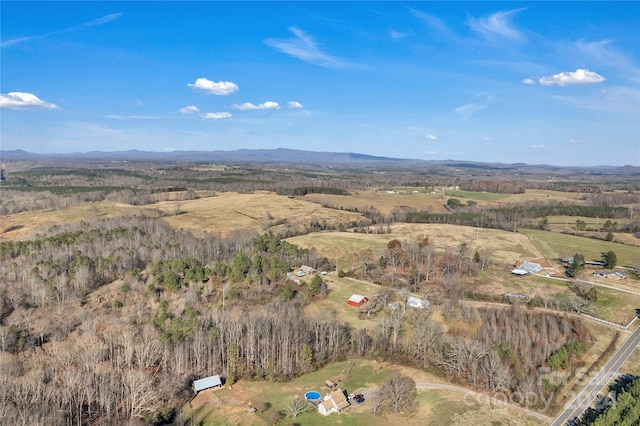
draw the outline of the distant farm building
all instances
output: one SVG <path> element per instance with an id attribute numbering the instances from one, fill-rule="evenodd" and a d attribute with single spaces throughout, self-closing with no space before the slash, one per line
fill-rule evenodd
<path id="1" fill-rule="evenodd" d="M 345 408 L 349 407 L 350 404 L 344 392 L 340 390 L 335 390 L 325 397 L 323 402 L 318 405 L 318 409 L 319 413 L 326 416 L 332 413 L 338 413 Z"/>
<path id="2" fill-rule="evenodd" d="M 542 266 L 536 263 L 530 262 L 526 262 L 520 263 L 518 260 L 515 265 L 515 269 L 512 270 L 512 274 L 521 276 L 523 275 L 536 273 L 542 270 Z"/>
<path id="3" fill-rule="evenodd" d="M 306 274 L 312 274 L 316 272 L 316 269 L 306 265 L 302 265 L 299 269 Z"/>
<path id="4" fill-rule="evenodd" d="M 605 267 L 606 265 L 606 263 L 601 261 L 585 261 L 585 265 L 587 268 L 594 269 L 601 269 Z"/>
<path id="5" fill-rule="evenodd" d="M 612 280 L 623 280 L 627 278 L 626 274 L 624 272 L 620 271 L 597 271 L 592 274 L 595 276 L 600 277 Z"/>
<path id="6" fill-rule="evenodd" d="M 348 304 L 352 306 L 357 307 L 364 305 L 369 300 L 366 296 L 355 294 L 353 294 L 348 300 Z"/>
<path id="7" fill-rule="evenodd" d="M 222 386 L 222 382 L 219 375 L 211 376 L 193 381 L 193 388 L 196 393 L 200 392 L 201 390 L 205 390 L 211 388 L 218 387 Z"/>
<path id="8" fill-rule="evenodd" d="M 416 308 L 421 309 L 425 309 L 429 307 L 430 306 L 430 302 L 426 299 L 420 299 L 415 297 L 409 296 L 407 299 L 407 305 Z"/>

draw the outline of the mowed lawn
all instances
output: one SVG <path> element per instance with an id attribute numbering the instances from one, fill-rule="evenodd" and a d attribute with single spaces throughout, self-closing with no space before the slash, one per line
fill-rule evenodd
<path id="1" fill-rule="evenodd" d="M 583 254 L 586 260 L 600 260 L 602 252 L 612 251 L 616 252 L 617 262 L 619 266 L 633 266 L 640 257 L 640 248 L 636 246 L 627 245 L 584 237 L 548 231 L 521 228 L 519 232 L 530 237 L 534 243 L 546 257 L 553 259 L 566 256 L 570 257 L 577 253 Z"/>
<path id="2" fill-rule="evenodd" d="M 339 278 L 335 276 L 325 276 L 324 280 L 327 284 L 329 291 L 328 297 L 314 302 L 308 305 L 305 309 L 305 313 L 311 316 L 333 316 L 340 321 L 349 323 L 356 329 L 367 328 L 365 329 L 373 329 L 378 317 L 372 317 L 360 316 L 359 308 L 347 304 L 348 299 L 354 294 L 358 294 L 371 298 L 381 287 L 375 284 L 363 282 L 347 278 Z M 386 315 L 382 313 L 378 315 Z"/>
<path id="3" fill-rule="evenodd" d="M 404 374 L 413 378 L 417 384 L 426 383 L 446 383 L 442 379 L 420 370 L 368 360 L 354 359 L 333 364 L 285 383 L 240 381 L 232 386 L 214 390 L 216 397 L 207 398 L 210 402 L 200 408 L 185 406 L 183 410 L 183 420 L 194 414 L 194 423 L 208 426 L 217 425 L 252 425 L 271 424 L 276 413 L 284 409 L 288 400 L 293 397 L 303 397 L 307 391 L 318 391 L 323 395 L 329 392 L 323 384 L 328 378 L 337 383 L 339 388 L 351 393 L 364 393 L 369 397 L 387 377 L 397 374 Z M 401 415 L 386 414 L 382 416 L 373 416 L 371 401 L 367 399 L 362 405 L 353 405 L 339 414 L 332 414 L 327 417 L 321 415 L 314 408 L 294 418 L 288 417 L 277 424 L 298 424 L 308 426 L 342 425 L 367 426 L 381 426 L 400 424 L 409 426 L 462 424 L 475 425 L 498 425 L 506 417 L 518 420 L 518 425 L 540 425 L 544 423 L 540 420 L 509 408 L 491 409 L 485 398 L 467 397 L 467 404 L 461 399 L 466 393 L 447 390 L 421 389 L 418 385 L 417 406 L 416 412 Z M 255 414 L 249 414 L 247 410 L 250 406 L 268 408 Z"/>

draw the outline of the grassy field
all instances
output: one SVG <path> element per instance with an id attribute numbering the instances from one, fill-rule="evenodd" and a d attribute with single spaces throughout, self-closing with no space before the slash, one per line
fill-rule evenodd
<path id="1" fill-rule="evenodd" d="M 578 236 L 546 231 L 521 228 L 519 232 L 530 237 L 533 242 L 545 256 L 552 259 L 556 259 L 560 257 L 570 257 L 576 253 L 580 253 L 584 255 L 586 260 L 601 260 L 601 253 L 611 250 L 616 253 L 618 265 L 623 266 L 633 266 L 640 256 L 640 250 L 637 246 L 633 246 Z"/>
<path id="2" fill-rule="evenodd" d="M 441 224 L 413 224 L 398 223 L 391 225 L 391 234 L 367 234 L 347 232 L 324 232 L 292 237 L 288 241 L 304 248 L 314 248 L 321 254 L 333 260 L 338 259 L 344 270 L 352 269 L 361 265 L 362 260 L 367 258 L 375 260 L 387 252 L 387 243 L 393 239 L 397 239 L 402 242 L 407 241 L 414 241 L 418 235 L 429 236 L 429 240 L 437 250 L 443 250 L 448 247 L 456 247 L 463 243 L 468 245 L 469 250 L 482 249 L 488 249 L 493 251 L 495 261 L 501 263 L 512 264 L 516 259 L 527 260 L 537 259 L 543 256 L 541 251 L 532 243 L 531 239 L 522 234 L 492 229 L 480 229 L 471 227 Z"/>
<path id="3" fill-rule="evenodd" d="M 231 389 L 227 387 L 214 391 L 216 397 L 194 399 L 194 407 L 184 406 L 183 418 L 195 417 L 196 423 L 208 426 L 217 425 L 262 425 L 271 423 L 279 411 L 283 409 L 288 399 L 295 396 L 303 396 L 305 392 L 312 390 L 325 394 L 327 390 L 323 384 L 325 380 L 331 379 L 348 392 L 373 392 L 381 382 L 392 374 L 403 373 L 413 378 L 418 383 L 445 383 L 441 380 L 423 371 L 374 361 L 362 360 L 352 360 L 333 364 L 320 370 L 303 376 L 286 383 L 238 381 Z M 518 418 L 518 425 L 539 425 L 544 423 L 536 418 L 526 416 L 510 408 L 491 409 L 489 404 L 466 403 L 461 400 L 462 392 L 419 389 L 417 399 L 418 407 L 415 412 L 404 415 L 373 416 L 371 403 L 367 400 L 361 405 L 353 405 L 341 413 L 324 417 L 314 409 L 302 414 L 295 419 L 288 417 L 281 424 L 298 424 L 307 426 L 326 425 L 384 426 L 391 424 L 403 424 L 408 426 L 461 424 L 466 425 L 502 425 L 505 418 Z M 255 414 L 249 414 L 247 410 L 250 406 L 267 409 Z"/>
<path id="4" fill-rule="evenodd" d="M 360 214 L 346 211 L 324 208 L 315 203 L 294 199 L 269 192 L 259 192 L 251 194 L 241 194 L 229 192 L 221 192 L 214 196 L 182 201 L 163 201 L 143 206 L 134 206 L 122 203 L 100 202 L 77 205 L 58 210 L 25 212 L 3 217 L 0 239 L 19 239 L 30 238 L 38 232 L 44 232 L 51 226 L 91 219 L 97 217 L 119 217 L 127 215 L 144 215 L 162 218 L 174 227 L 195 232 L 221 233 L 222 237 L 235 230 L 254 230 L 258 232 L 272 231 L 276 234 L 288 227 L 302 227 L 308 225 L 313 221 L 335 225 L 363 219 Z M 14 231 L 2 233 L 8 229 L 15 229 Z"/>
<path id="5" fill-rule="evenodd" d="M 429 211 L 435 213 L 446 213 L 440 195 L 434 195 L 423 192 L 416 194 L 410 193 L 406 194 L 394 193 L 389 193 L 377 191 L 354 191 L 351 195 L 345 196 L 326 194 L 308 194 L 303 197 L 296 197 L 299 199 L 306 200 L 318 203 L 324 203 L 339 208 L 364 210 L 373 206 L 377 210 L 383 214 L 388 214 L 394 209 L 398 207 L 404 206 L 412 208 L 418 211 Z M 406 188 L 410 192 L 420 189 L 410 188 Z"/>
<path id="6" fill-rule="evenodd" d="M 0 240 L 19 240 L 31 238 L 37 233 L 45 233 L 51 226 L 87 221 L 98 217 L 109 218 L 121 217 L 128 215 L 144 215 L 152 217 L 159 217 L 162 213 L 149 209 L 144 209 L 126 204 L 109 202 L 96 202 L 72 206 L 64 209 L 43 211 L 44 210 L 23 212 L 11 215 L 5 215 L 2 219 L 2 227 L 0 231 Z M 16 229 L 7 233 L 2 231 L 13 228 Z"/>
<path id="7" fill-rule="evenodd" d="M 458 190 L 446 190 L 446 196 L 454 198 L 459 198 L 477 201 L 488 201 L 492 202 L 506 199 L 510 194 L 502 194 L 486 192 L 481 192 Z"/>
<path id="8" fill-rule="evenodd" d="M 347 301 L 352 294 L 358 294 L 370 297 L 378 290 L 379 286 L 356 281 L 348 278 L 337 278 L 335 275 L 324 279 L 329 289 L 329 294 L 326 299 L 317 301 L 309 305 L 305 308 L 305 312 L 310 315 L 322 315 L 324 316 L 333 315 L 341 321 L 349 323 L 356 329 L 364 328 L 371 329 L 375 326 L 376 318 L 361 318 L 359 314 L 359 308 L 348 305 Z"/>

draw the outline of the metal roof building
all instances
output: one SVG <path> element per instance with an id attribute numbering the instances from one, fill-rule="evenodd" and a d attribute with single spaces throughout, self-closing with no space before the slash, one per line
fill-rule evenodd
<path id="1" fill-rule="evenodd" d="M 193 388 L 196 393 L 202 390 L 208 389 L 214 387 L 222 386 L 221 379 L 219 375 L 211 376 L 193 381 Z"/>

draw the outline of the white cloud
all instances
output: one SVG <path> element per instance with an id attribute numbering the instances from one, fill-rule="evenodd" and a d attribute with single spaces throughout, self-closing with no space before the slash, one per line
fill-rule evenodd
<path id="1" fill-rule="evenodd" d="M 200 113 L 198 107 L 192 105 L 181 108 L 179 111 L 182 112 L 180 113 L 187 115 Z"/>
<path id="2" fill-rule="evenodd" d="M 314 40 L 302 30 L 296 27 L 290 27 L 289 31 L 294 34 L 295 38 L 283 39 L 268 39 L 264 41 L 265 44 L 279 51 L 309 63 L 323 67 L 330 68 L 338 68 L 343 67 L 347 64 L 341 59 L 323 52 Z"/>
<path id="3" fill-rule="evenodd" d="M 432 140 L 436 140 L 438 139 L 437 136 L 436 136 L 432 134 L 428 134 L 423 138 L 429 140 L 430 140 L 434 141 Z"/>
<path id="4" fill-rule="evenodd" d="M 526 78 L 522 80 L 522 83 L 529 85 L 535 85 L 536 83 L 534 79 L 530 78 Z"/>
<path id="5" fill-rule="evenodd" d="M 45 109 L 56 109 L 59 107 L 54 104 L 46 102 L 40 99 L 34 94 L 22 92 L 10 92 L 6 94 L 0 94 L 0 108 L 13 109 L 34 109 L 38 108 Z"/>
<path id="6" fill-rule="evenodd" d="M 296 101 L 291 101 L 287 102 L 288 109 L 297 109 L 304 108 L 302 104 Z"/>
<path id="7" fill-rule="evenodd" d="M 485 141 L 489 141 L 493 139 L 492 137 L 486 136 L 488 137 L 483 137 L 482 140 Z"/>
<path id="8" fill-rule="evenodd" d="M 538 144 L 540 145 L 534 145 L 533 144 L 532 149 L 537 150 L 541 149 L 545 149 L 547 147 L 543 144 Z"/>
<path id="9" fill-rule="evenodd" d="M 578 141 L 574 139 L 569 139 L 569 142 L 573 144 L 579 143 L 578 142 Z"/>
<path id="10" fill-rule="evenodd" d="M 548 86 L 556 85 L 561 86 L 576 84 L 590 84 L 599 83 L 605 81 L 605 78 L 597 73 L 586 69 L 578 69 L 574 72 L 564 72 L 550 76 L 543 77 L 538 80 L 541 85 Z"/>
<path id="11" fill-rule="evenodd" d="M 231 114 L 227 112 L 218 112 L 214 113 L 207 113 L 200 116 L 205 119 L 217 120 L 224 119 L 232 117 L 232 114 Z"/>
<path id="12" fill-rule="evenodd" d="M 401 39 L 406 37 L 410 34 L 407 32 L 402 32 L 395 30 L 389 30 L 388 33 L 389 37 L 393 39 Z"/>
<path id="13" fill-rule="evenodd" d="M 270 101 L 266 101 L 266 102 L 256 105 L 252 103 L 248 102 L 241 104 L 235 104 L 231 106 L 235 109 L 244 110 L 261 110 L 276 109 L 280 109 L 279 103 Z"/>
<path id="14" fill-rule="evenodd" d="M 470 115 L 477 112 L 481 111 L 487 108 L 487 105 L 469 103 L 456 108 L 455 111 L 457 114 L 466 115 Z"/>
<path id="15" fill-rule="evenodd" d="M 8 40 L 4 41 L 0 43 L 0 47 L 7 47 L 19 43 L 35 39 L 43 38 L 58 34 L 73 32 L 79 30 L 83 28 L 97 26 L 105 24 L 118 18 L 122 16 L 122 13 L 113 13 L 115 14 L 106 15 L 100 18 L 74 26 L 68 27 L 64 29 L 58 30 L 43 34 L 38 35 L 21 37 Z"/>
<path id="16" fill-rule="evenodd" d="M 227 81 L 223 81 L 217 82 L 209 80 L 205 78 L 197 78 L 194 84 L 189 84 L 186 86 L 196 89 L 204 91 L 209 94 L 221 95 L 222 96 L 228 95 L 237 91 L 238 87 L 235 83 Z"/>
<path id="17" fill-rule="evenodd" d="M 438 153 L 437 152 L 432 150 L 428 151 L 424 151 L 423 154 L 433 155 Z"/>
<path id="18" fill-rule="evenodd" d="M 525 39 L 524 34 L 514 27 L 511 22 L 512 17 L 523 10 L 523 8 L 498 12 L 483 18 L 468 17 L 468 23 L 471 29 L 482 34 L 487 37 L 493 37 L 497 36 L 511 40 L 520 41 Z"/>

